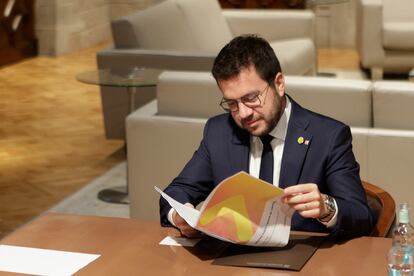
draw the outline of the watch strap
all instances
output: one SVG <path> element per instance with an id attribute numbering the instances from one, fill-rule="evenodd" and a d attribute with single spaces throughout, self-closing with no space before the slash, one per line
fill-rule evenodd
<path id="1" fill-rule="evenodd" d="M 324 195 L 324 204 L 326 207 L 328 211 L 328 213 L 324 216 L 319 218 L 320 221 L 325 222 L 329 222 L 335 214 L 336 210 L 336 206 L 334 200 L 331 196 L 327 195 Z"/>

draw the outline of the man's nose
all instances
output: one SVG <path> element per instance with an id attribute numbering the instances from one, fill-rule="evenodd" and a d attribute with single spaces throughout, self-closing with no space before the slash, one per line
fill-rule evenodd
<path id="1" fill-rule="evenodd" d="M 243 119 L 247 118 L 248 117 L 252 114 L 252 108 L 248 107 L 241 102 L 238 103 L 238 108 L 239 116 Z"/>

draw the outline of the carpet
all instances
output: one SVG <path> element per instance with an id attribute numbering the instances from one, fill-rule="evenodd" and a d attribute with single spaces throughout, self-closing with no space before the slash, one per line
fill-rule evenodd
<path id="1" fill-rule="evenodd" d="M 75 214 L 101 216 L 116 217 L 129 218 L 129 205 L 123 204 L 117 204 L 104 202 L 98 199 L 97 196 L 98 192 L 106 188 L 110 188 L 122 186 L 126 186 L 126 161 L 115 166 L 105 173 L 98 177 L 78 191 L 72 194 L 47 211 L 55 212 Z"/>

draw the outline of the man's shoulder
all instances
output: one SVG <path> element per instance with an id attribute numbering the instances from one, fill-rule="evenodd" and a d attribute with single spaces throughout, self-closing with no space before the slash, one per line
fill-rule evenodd
<path id="1" fill-rule="evenodd" d="M 233 119 L 232 118 L 229 113 L 223 113 L 209 118 L 207 122 L 207 126 L 209 127 L 220 128 L 229 128 L 233 127 L 234 123 Z"/>
<path id="2" fill-rule="evenodd" d="M 209 118 L 208 120 L 209 122 L 213 122 L 218 123 L 227 121 L 229 119 L 230 115 L 229 113 L 221 113 L 223 114 L 219 114 Z"/>
<path id="3" fill-rule="evenodd" d="M 229 137 L 237 136 L 241 139 L 245 138 L 248 134 L 245 130 L 241 129 L 235 122 L 232 117 L 229 113 L 225 113 L 209 118 L 206 124 L 204 134 L 214 139 Z"/>
<path id="4" fill-rule="evenodd" d="M 332 117 L 309 110 L 307 110 L 309 113 L 312 119 L 312 121 L 325 126 L 336 127 L 343 127 L 347 126 L 345 123 L 338 120 Z"/>
<path id="5" fill-rule="evenodd" d="M 298 119 L 301 120 L 307 121 L 309 123 L 309 127 L 313 128 L 334 129 L 348 127 L 345 123 L 338 120 L 334 118 L 328 116 L 308 109 L 299 105 L 299 104 L 295 103 L 296 105 Z"/>

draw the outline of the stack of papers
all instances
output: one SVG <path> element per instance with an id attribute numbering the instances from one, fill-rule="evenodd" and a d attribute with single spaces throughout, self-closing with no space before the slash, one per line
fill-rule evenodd
<path id="1" fill-rule="evenodd" d="M 289 242 L 290 224 L 294 210 L 281 201 L 283 190 L 262 180 L 255 178 L 244 172 L 240 172 L 222 181 L 210 194 L 204 202 L 200 210 L 195 209 L 184 205 L 175 200 L 155 186 L 155 188 L 190 226 L 206 234 L 224 241 L 251 246 L 260 246 L 283 247 Z"/>

